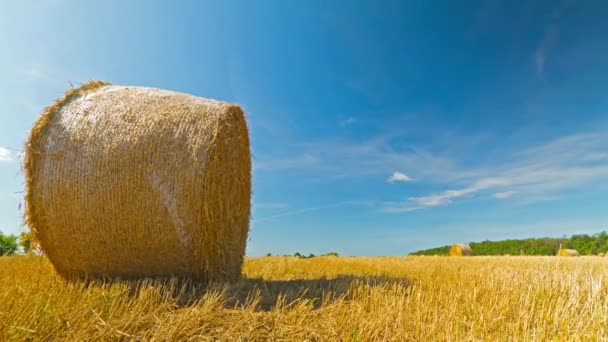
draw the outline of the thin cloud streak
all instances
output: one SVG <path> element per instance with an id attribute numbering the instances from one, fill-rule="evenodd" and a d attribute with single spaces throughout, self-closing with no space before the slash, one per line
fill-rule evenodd
<path id="1" fill-rule="evenodd" d="M 470 186 L 454 190 L 448 190 L 440 193 L 417 197 L 411 197 L 400 205 L 401 211 L 394 210 L 394 204 L 387 204 L 385 211 L 394 212 L 405 212 L 427 207 L 433 207 L 451 203 L 453 199 L 470 195 L 488 190 L 495 190 L 494 198 L 507 199 L 516 193 L 531 203 L 533 198 L 548 198 L 547 196 L 556 192 L 602 180 L 608 180 L 608 162 L 603 153 L 608 147 L 608 134 L 598 133 L 582 133 L 559 138 L 544 144 L 515 153 L 511 159 L 496 167 L 480 168 L 476 173 L 493 176 L 479 178 Z"/>
<path id="2" fill-rule="evenodd" d="M 413 197 L 408 198 L 408 202 L 414 204 L 409 207 L 406 205 L 402 206 L 400 212 L 404 212 L 416 210 L 428 207 L 440 206 L 451 202 L 453 199 L 473 194 L 480 191 L 490 188 L 505 185 L 509 183 L 509 180 L 498 178 L 488 178 L 477 181 L 475 184 L 465 188 L 453 190 L 448 190 L 441 193 L 427 196 Z"/>
<path id="3" fill-rule="evenodd" d="M 271 202 L 269 203 L 254 203 L 253 206 L 254 208 L 273 209 L 284 209 L 289 207 L 289 204 L 281 202 Z"/>
<path id="4" fill-rule="evenodd" d="M 354 117 L 353 118 L 352 116 L 345 119 L 340 122 L 340 126 L 344 127 L 347 126 L 355 124 L 358 120 Z"/>
<path id="5" fill-rule="evenodd" d="M 497 199 L 506 199 L 512 197 L 515 193 L 515 191 L 504 191 L 502 192 L 498 192 L 494 194 L 494 197 Z"/>
<path id="6" fill-rule="evenodd" d="M 433 180 L 438 180 L 450 182 L 459 180 L 464 182 L 467 178 L 466 172 L 458 168 L 452 159 L 432 152 L 420 147 L 410 147 L 403 150 L 397 149 L 392 145 L 392 140 L 399 137 L 384 135 L 361 141 L 323 140 L 301 143 L 291 148 L 300 151 L 301 157 L 289 158 L 264 158 L 255 161 L 254 166 L 258 171 L 278 171 L 288 169 L 298 169 L 297 171 L 320 175 L 324 177 L 344 179 L 349 178 L 382 176 L 390 174 L 396 170 L 410 169 L 416 176 L 416 181 Z"/>
<path id="7" fill-rule="evenodd" d="M 260 218 L 251 220 L 252 223 L 268 221 L 278 218 L 297 215 L 315 211 L 338 207 L 346 205 L 351 205 L 356 202 L 350 201 L 341 202 L 330 204 L 322 206 L 312 207 L 289 211 L 281 213 Z"/>
<path id="8" fill-rule="evenodd" d="M 515 151 L 504 147 L 494 153 L 492 159 L 480 159 L 475 165 L 464 167 L 458 156 L 465 158 L 471 153 L 453 153 L 454 141 L 437 144 L 432 148 L 398 143 L 400 136 L 381 136 L 361 141 L 347 141 L 325 140 L 298 144 L 293 148 L 303 150 L 301 157 L 260 161 L 257 170 L 268 171 L 291 169 L 298 173 L 298 177 L 315 176 L 331 181 L 355 178 L 383 176 L 404 169 L 416 175 L 417 183 L 441 186 L 449 190 L 433 193 L 410 196 L 399 204 L 385 203 L 384 212 L 406 212 L 449 204 L 459 198 L 481 194 L 491 199 L 495 193 L 513 191 L 520 203 L 533 203 L 539 199 L 553 198 L 569 189 L 608 179 L 608 134 L 595 132 L 581 132 L 560 137 Z M 456 136 L 457 142 L 468 150 L 476 148 L 479 143 L 469 146 L 463 137 Z"/>

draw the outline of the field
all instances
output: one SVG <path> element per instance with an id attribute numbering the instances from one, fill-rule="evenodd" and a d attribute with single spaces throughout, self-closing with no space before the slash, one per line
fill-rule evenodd
<path id="1" fill-rule="evenodd" d="M 204 286 L 171 280 L 167 281 L 67 283 L 56 275 L 46 259 L 39 257 L 0 257 L 0 340 L 174 340 L 292 340 L 296 341 L 441 340 L 608 340 L 608 259 L 596 257 L 565 258 L 553 257 L 321 257 L 306 259 L 287 257 L 265 257 L 245 260 L 242 280 L 234 284 L 211 284 Z"/>

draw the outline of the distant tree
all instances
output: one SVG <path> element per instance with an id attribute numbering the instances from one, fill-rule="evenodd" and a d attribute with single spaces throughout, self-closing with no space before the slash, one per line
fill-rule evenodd
<path id="1" fill-rule="evenodd" d="M 575 249 L 582 255 L 588 255 L 608 252 L 608 235 L 605 231 L 595 235 L 579 234 L 561 238 L 538 238 L 522 239 L 518 240 L 514 239 L 498 241 L 492 241 L 472 242 L 470 245 L 475 255 L 555 255 L 561 246 L 563 248 Z M 446 255 L 450 247 L 449 245 L 440 247 L 423 250 L 412 253 L 410 255 Z"/>
<path id="2" fill-rule="evenodd" d="M 298 258 L 302 258 L 302 256 L 299 252 L 295 252 L 293 256 Z"/>
<path id="3" fill-rule="evenodd" d="M 315 256 L 315 255 L 311 253 L 312 254 L 309 254 L 307 258 L 314 258 Z"/>
<path id="4" fill-rule="evenodd" d="M 1 232 L 0 233 L 0 256 L 11 255 L 15 253 L 17 251 L 19 246 L 17 242 L 18 238 L 14 235 L 6 235 Z"/>
<path id="5" fill-rule="evenodd" d="M 336 252 L 331 252 L 329 253 L 324 254 L 321 256 L 333 256 L 337 257 L 340 255 Z"/>
<path id="6" fill-rule="evenodd" d="M 24 253 L 29 254 L 36 253 L 40 250 L 38 244 L 32 239 L 32 235 L 30 231 L 25 231 L 27 232 L 22 232 L 19 237 L 19 244 L 22 248 Z"/>

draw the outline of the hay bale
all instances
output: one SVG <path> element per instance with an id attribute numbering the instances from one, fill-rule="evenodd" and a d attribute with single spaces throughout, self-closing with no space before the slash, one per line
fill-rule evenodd
<path id="1" fill-rule="evenodd" d="M 579 256 L 579 252 L 573 249 L 560 249 L 557 254 L 557 256 Z"/>
<path id="2" fill-rule="evenodd" d="M 45 109 L 33 128 L 26 146 L 24 165 L 26 177 L 26 204 L 25 221 L 31 228 L 42 249 L 59 273 L 67 278 L 89 276 L 135 278 L 153 276 L 174 276 L 205 280 L 233 279 L 240 274 L 249 227 L 251 183 L 251 165 L 248 132 L 244 115 L 239 106 L 159 89 L 115 86 L 99 81 L 93 81 L 67 92 L 64 97 Z"/>
<path id="3" fill-rule="evenodd" d="M 599 253 L 598 256 L 601 257 L 605 257 L 605 253 Z"/>
<path id="4" fill-rule="evenodd" d="M 470 256 L 472 255 L 472 251 L 471 247 L 467 244 L 462 244 L 456 243 L 450 248 L 449 255 L 450 256 Z"/>

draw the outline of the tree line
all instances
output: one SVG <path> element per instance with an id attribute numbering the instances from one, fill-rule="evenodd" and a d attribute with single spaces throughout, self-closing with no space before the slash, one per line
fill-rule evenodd
<path id="1" fill-rule="evenodd" d="M 10 234 L 6 235 L 0 231 L 0 256 L 5 256 L 12 255 L 16 253 L 21 252 L 27 254 L 35 251 L 37 247 L 36 247 L 31 238 L 31 232 L 23 232 L 18 236 Z"/>
<path id="2" fill-rule="evenodd" d="M 576 249 L 582 255 L 596 255 L 600 253 L 608 253 L 608 234 L 604 231 L 595 235 L 581 234 L 576 234 L 569 237 L 557 238 L 540 238 L 518 239 L 512 239 L 497 241 L 491 241 L 473 242 L 469 243 L 474 255 L 555 255 L 560 248 Z M 443 246 L 434 248 L 417 251 L 409 255 L 447 255 L 451 246 Z"/>

